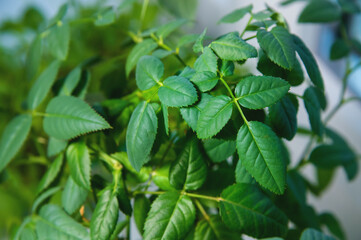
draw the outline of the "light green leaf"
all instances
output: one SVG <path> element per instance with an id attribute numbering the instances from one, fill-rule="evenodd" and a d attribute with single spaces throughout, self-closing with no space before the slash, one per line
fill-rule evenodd
<path id="1" fill-rule="evenodd" d="M 39 66 L 41 62 L 42 52 L 42 38 L 38 34 L 29 48 L 29 49 L 27 53 L 25 67 L 25 73 L 27 80 L 32 80 L 36 75 L 38 71 Z"/>
<path id="2" fill-rule="evenodd" d="M 300 238 L 300 240 L 336 240 L 333 237 L 326 235 L 319 231 L 311 228 L 306 228 L 308 229 L 304 230 Z"/>
<path id="3" fill-rule="evenodd" d="M 319 88 L 324 91 L 324 86 L 322 77 L 316 61 L 309 49 L 306 46 L 300 38 L 294 35 L 292 35 L 296 50 L 302 61 L 306 69 L 311 81 Z"/>
<path id="4" fill-rule="evenodd" d="M 72 94 L 73 90 L 75 89 L 79 82 L 81 78 L 81 69 L 80 67 L 76 67 L 69 73 L 64 82 L 59 92 L 58 96 L 68 95 L 68 96 Z"/>
<path id="5" fill-rule="evenodd" d="M 228 96 L 221 95 L 213 98 L 210 100 L 200 113 L 199 118 L 197 122 L 197 136 L 202 139 L 209 138 L 215 135 L 224 127 L 231 117 L 233 108 L 232 101 Z"/>
<path id="6" fill-rule="evenodd" d="M 240 160 L 238 160 L 238 164 L 237 162 L 235 173 L 236 183 L 241 183 L 254 184 L 256 183 L 254 179 L 251 175 L 242 164 L 242 161 Z"/>
<path id="7" fill-rule="evenodd" d="M 200 91 L 205 92 L 209 91 L 215 87 L 217 85 L 218 81 L 218 77 L 215 73 L 207 71 L 203 71 L 205 72 L 199 72 L 195 73 L 191 80 L 199 89 Z"/>
<path id="8" fill-rule="evenodd" d="M 171 190 L 175 190 L 173 186 L 170 185 L 169 178 L 169 174 L 170 164 L 167 164 L 153 171 L 153 181 L 157 187 L 158 187 L 162 190 L 166 190 L 167 191 Z M 148 175 L 149 177 L 149 174 Z"/>
<path id="9" fill-rule="evenodd" d="M 198 72 L 202 72 L 206 71 L 214 73 L 216 76 L 217 70 L 217 57 L 214 53 L 209 47 L 205 47 L 202 54 L 198 57 L 194 64 L 194 69 Z"/>
<path id="10" fill-rule="evenodd" d="M 202 186 L 206 179 L 207 173 L 207 166 L 200 151 L 197 139 L 192 139 L 194 140 L 189 141 L 182 151 L 179 155 L 176 161 L 173 162 L 170 168 L 169 177 L 170 184 L 177 189 L 196 190 Z"/>
<path id="11" fill-rule="evenodd" d="M 37 189 L 37 194 L 38 194 L 47 188 L 54 180 L 57 176 L 60 171 L 63 161 L 63 154 L 60 154 L 54 161 L 41 179 Z"/>
<path id="12" fill-rule="evenodd" d="M 193 77 L 196 72 L 196 71 L 188 66 L 186 66 L 183 70 L 179 75 L 179 76 L 184 77 L 188 79 L 191 79 Z"/>
<path id="13" fill-rule="evenodd" d="M 290 86 L 286 81 L 280 78 L 273 77 L 267 76 L 251 76 L 243 79 L 238 83 L 235 90 L 235 94 L 237 98 L 239 103 L 244 107 L 251 109 L 261 109 L 269 106 L 273 104 L 283 97 L 289 90 Z"/>
<path id="14" fill-rule="evenodd" d="M 26 139 L 31 127 L 32 121 L 32 116 L 23 114 L 25 115 L 20 115 L 11 120 L 5 128 L 2 134 L 0 142 L 0 173 L 7 165 L 20 149 Z"/>
<path id="15" fill-rule="evenodd" d="M 68 142 L 65 140 L 61 140 L 51 137 L 49 137 L 48 145 L 47 150 L 47 156 L 50 157 L 56 156 L 58 154 L 63 151 L 66 147 Z"/>
<path id="16" fill-rule="evenodd" d="M 225 160 L 229 157 L 232 156 L 236 149 L 236 143 L 235 141 L 231 141 L 218 139 L 206 139 L 208 140 L 204 140 L 204 148 L 207 154 L 213 162 L 221 162 Z"/>
<path id="17" fill-rule="evenodd" d="M 166 38 L 169 34 L 173 32 L 186 23 L 187 23 L 187 20 L 185 19 L 180 19 L 167 23 L 166 24 L 162 26 L 157 29 L 156 34 L 158 37 L 158 38 L 162 39 Z"/>
<path id="18" fill-rule="evenodd" d="M 246 169 L 255 179 L 259 184 L 277 194 L 281 194 L 285 191 L 286 175 L 286 165 L 283 158 L 280 141 L 272 130 L 266 125 L 260 122 L 252 121 L 243 125 L 240 129 L 237 136 L 237 147 L 238 153 L 243 165 Z"/>
<path id="19" fill-rule="evenodd" d="M 117 223 L 119 211 L 119 207 L 117 199 L 116 194 L 112 192 L 112 188 L 108 187 L 101 192 L 90 222 L 90 229 L 91 239 L 102 240 L 108 240 L 115 228 Z"/>
<path id="20" fill-rule="evenodd" d="M 60 139 L 65 140 L 71 139 L 83 134 L 96 131 L 103 130 L 112 127 L 99 115 L 85 102 L 77 98 L 69 96 L 60 96 L 52 99 L 48 105 L 46 109 L 46 115 L 43 122 L 44 131 L 50 136 L 56 138 Z"/>
<path id="21" fill-rule="evenodd" d="M 35 199 L 31 210 L 34 215 L 36 213 L 39 206 L 46 200 L 52 196 L 60 190 L 61 190 L 61 187 L 59 186 L 48 189 L 41 194 Z"/>
<path id="22" fill-rule="evenodd" d="M 342 58 L 348 55 L 349 54 L 351 49 L 350 48 L 346 42 L 342 39 L 338 39 L 332 44 L 330 54 L 330 59 L 333 60 L 337 60 Z"/>
<path id="23" fill-rule="evenodd" d="M 152 147 L 155 140 L 156 135 L 158 126 L 157 117 L 152 107 L 146 102 L 141 102 L 136 108 L 132 114 L 128 127 L 126 135 L 126 140 L 127 152 L 129 160 L 132 166 L 139 172 L 141 167 L 148 161 L 149 155 Z"/>
<path id="24" fill-rule="evenodd" d="M 91 162 L 89 152 L 85 142 L 81 141 L 83 142 L 76 142 L 71 144 L 68 148 L 66 154 L 67 161 L 70 169 L 70 173 L 74 181 L 79 185 L 84 188 L 89 190 L 91 189 L 90 182 L 90 175 L 91 167 L 90 169 Z"/>
<path id="25" fill-rule="evenodd" d="M 226 226 L 218 215 L 212 215 L 208 220 L 204 219 L 198 222 L 195 232 L 194 236 L 194 240 L 239 240 L 241 235 L 240 233 L 234 232 L 232 231 L 228 228 Z"/>
<path id="26" fill-rule="evenodd" d="M 142 56 L 139 60 L 137 64 L 136 71 L 136 81 L 138 88 L 144 91 L 145 90 L 149 89 L 159 83 L 164 73 L 164 66 L 162 62 L 157 58 L 153 56 Z"/>
<path id="27" fill-rule="evenodd" d="M 70 27 L 68 23 L 60 21 L 59 20 L 56 24 L 49 29 L 49 33 L 47 37 L 48 48 L 51 54 L 56 58 L 60 60 L 64 60 L 67 58 L 69 46 L 70 38 Z"/>
<path id="28" fill-rule="evenodd" d="M 199 35 L 197 34 L 188 34 L 183 36 L 179 39 L 179 40 L 177 44 L 177 48 L 179 48 L 192 43 L 196 42 L 199 37 Z"/>
<path id="29" fill-rule="evenodd" d="M 161 104 L 162 112 L 164 121 L 164 125 L 165 129 L 167 135 L 169 135 L 169 126 L 168 111 L 168 106 L 164 104 Z"/>
<path id="30" fill-rule="evenodd" d="M 303 10 L 299 16 L 299 17 L 298 21 L 302 23 L 323 23 L 336 21 L 340 20 L 341 16 L 341 12 L 339 7 L 337 5 L 330 1 L 326 0 L 319 0 L 317 1 L 310 1 L 306 7 Z"/>
<path id="31" fill-rule="evenodd" d="M 196 131 L 198 119 L 201 112 L 207 104 L 213 97 L 212 96 L 208 94 L 203 93 L 202 92 L 200 101 L 195 105 L 193 106 L 182 108 L 181 107 L 180 112 L 183 118 L 191 128 L 195 131 Z"/>
<path id="32" fill-rule="evenodd" d="M 126 71 L 126 76 L 128 77 L 133 68 L 135 67 L 138 61 L 142 56 L 147 55 L 157 48 L 158 45 L 154 40 L 150 39 L 146 39 L 139 43 L 132 49 L 127 58 L 126 63 L 126 67 L 125 65 Z"/>
<path id="33" fill-rule="evenodd" d="M 194 21 L 195 17 L 198 2 L 193 0 L 185 0 L 181 1 L 175 0 L 159 0 L 161 6 L 177 17 L 190 19 Z"/>
<path id="34" fill-rule="evenodd" d="M 290 98 L 291 97 L 287 95 L 283 97 L 283 98 L 273 105 L 269 107 L 269 119 L 272 127 L 278 135 L 278 136 L 286 138 L 287 140 L 291 140 L 295 136 L 297 129 L 297 106 L 295 106 L 293 102 Z M 297 102 L 297 98 L 293 99 Z"/>
<path id="35" fill-rule="evenodd" d="M 202 33 L 198 38 L 193 46 L 193 50 L 195 53 L 202 52 L 203 52 L 203 43 L 207 30 L 207 28 L 205 28 Z"/>
<path id="36" fill-rule="evenodd" d="M 73 240 L 89 240 L 90 238 L 87 229 L 73 219 L 64 212 L 60 207 L 56 205 L 49 204 L 42 207 L 39 214 L 39 218 L 36 223 L 36 229 L 38 240 L 60 239 Z"/>
<path id="37" fill-rule="evenodd" d="M 147 199 L 145 195 L 136 195 L 134 201 L 134 219 L 137 227 L 140 233 L 143 235 L 144 230 L 144 226 L 146 219 L 148 213 L 150 209 L 150 202 L 148 198 Z"/>
<path id="38" fill-rule="evenodd" d="M 338 220 L 335 216 L 330 213 L 324 212 L 326 213 L 322 213 L 319 217 L 321 224 L 325 225 L 331 233 L 339 239 L 341 240 L 345 240 L 346 239 L 344 231 L 341 226 Z"/>
<path id="39" fill-rule="evenodd" d="M 153 56 L 157 58 L 162 59 L 172 54 L 174 54 L 174 51 L 170 51 L 162 49 L 158 49 L 156 50 L 152 53 L 152 57 Z"/>
<path id="40" fill-rule="evenodd" d="M 312 151 L 310 155 L 309 160 L 311 162 L 316 166 L 322 168 L 333 168 L 339 166 L 346 165 L 355 161 L 356 157 L 354 153 L 346 146 L 332 144 L 334 145 L 321 145 L 317 147 Z"/>
<path id="41" fill-rule="evenodd" d="M 218 24 L 223 23 L 234 23 L 238 21 L 244 17 L 247 13 L 251 13 L 252 9 L 253 9 L 253 5 L 251 3 L 250 5 L 237 9 L 228 14 L 218 21 Z"/>
<path id="42" fill-rule="evenodd" d="M 44 99 L 47 95 L 51 88 L 56 78 L 60 65 L 60 61 L 55 60 L 44 70 L 36 80 L 31 89 L 29 92 L 27 99 L 27 105 L 30 110 L 34 110 Z"/>
<path id="43" fill-rule="evenodd" d="M 56 24 L 57 22 L 62 20 L 65 16 L 67 12 L 68 8 L 68 4 L 66 3 L 62 5 L 59 9 L 56 15 L 50 20 L 49 25 L 50 26 Z"/>
<path id="44" fill-rule="evenodd" d="M 163 82 L 163 86 L 159 89 L 158 94 L 160 101 L 164 104 L 171 107 L 182 107 L 191 105 L 196 102 L 198 98 L 196 90 L 192 84 L 189 80 L 183 77 L 177 76 L 170 76 Z"/>
<path id="45" fill-rule="evenodd" d="M 161 195 L 152 203 L 151 209 L 146 220 L 145 225 L 144 240 L 167 239 L 179 240 L 183 239 L 191 228 L 194 222 L 196 213 L 192 200 L 188 196 L 182 195 L 176 192 L 168 192 Z"/>
<path id="46" fill-rule="evenodd" d="M 86 199 L 89 191 L 76 183 L 72 178 L 73 177 L 69 176 L 62 193 L 62 197 L 61 202 L 62 202 L 62 206 L 64 209 L 68 214 L 72 214 L 79 209 Z"/>
<path id="47" fill-rule="evenodd" d="M 219 204 L 221 217 L 227 227 L 240 231 L 245 234 L 258 238 L 277 236 L 284 236 L 288 230 L 287 225 L 288 221 L 287 218 L 282 211 L 277 208 L 268 197 L 263 194 L 255 185 L 250 184 L 240 183 L 241 184 L 236 184 L 229 187 L 224 190 L 221 195 L 222 199 Z"/>
<path id="48" fill-rule="evenodd" d="M 116 17 L 114 9 L 112 7 L 108 7 L 96 13 L 94 21 L 95 26 L 103 26 L 108 25 L 114 23 Z"/>
<path id="49" fill-rule="evenodd" d="M 216 40 L 211 43 L 211 47 L 217 54 L 221 59 L 225 60 L 234 61 L 245 60 L 249 58 L 252 58 L 257 57 L 257 51 L 254 47 L 247 43 L 238 36 L 238 34 L 234 33 L 230 33 Z"/>
<path id="50" fill-rule="evenodd" d="M 321 137 L 324 131 L 324 127 L 322 122 L 321 119 L 321 108 L 319 100 L 317 96 L 316 90 L 314 87 L 310 87 L 305 90 L 305 91 L 303 96 L 305 108 L 306 108 L 308 114 L 311 127 L 313 132 L 317 134 L 317 135 Z"/>
<path id="51" fill-rule="evenodd" d="M 291 70 L 294 66 L 296 61 L 295 50 L 294 41 L 293 43 L 292 35 L 284 28 L 280 26 L 275 27 L 269 32 L 263 29 L 257 30 L 257 39 L 261 47 L 272 61 L 283 68 Z"/>

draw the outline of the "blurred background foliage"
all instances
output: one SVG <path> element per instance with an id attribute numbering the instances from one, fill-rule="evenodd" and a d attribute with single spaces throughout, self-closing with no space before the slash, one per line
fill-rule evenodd
<path id="1" fill-rule="evenodd" d="M 48 100 L 57 92 L 67 74 L 76 66 L 82 65 L 82 79 L 80 84 L 88 84 L 87 89 L 86 101 L 95 106 L 99 106 L 99 112 L 105 99 L 116 99 L 126 95 L 134 90 L 136 81 L 127 81 L 125 73 L 125 60 L 135 43 L 131 36 L 142 30 L 147 29 L 177 18 L 188 18 L 189 23 L 186 27 L 192 25 L 197 7 L 197 1 L 191 0 L 180 1 L 174 0 L 164 0 L 150 1 L 143 21 L 140 21 L 142 1 L 134 0 L 128 0 L 120 1 L 116 6 L 109 7 L 106 1 L 97 1 L 91 4 L 83 4 L 79 1 L 69 1 L 65 19 L 70 25 L 70 42 L 67 60 L 62 62 L 57 81 L 54 86 Z M 53 18 L 47 18 L 46 14 L 35 7 L 29 6 L 18 19 L 3 21 L 0 26 L 0 133 L 2 133 L 6 125 L 14 116 L 25 111 L 25 102 L 27 93 L 34 81 L 53 59 L 50 47 L 45 38 L 41 37 L 43 48 L 37 50 L 35 38 L 43 35 Z M 30 215 L 32 205 L 36 196 L 37 185 L 51 162 L 46 156 L 47 137 L 42 128 L 42 118 L 36 118 L 33 123 L 33 127 L 23 149 L 0 176 L 0 238 L 7 238 L 13 234 L 26 216 Z M 165 62 L 167 71 L 174 72 L 180 65 L 176 58 L 169 56 Z M 170 46 L 177 47 L 173 41 L 185 35 L 179 31 L 172 34 L 167 40 Z M 110 120 L 113 126 L 128 123 L 119 119 Z M 182 58 L 190 60 L 187 51 L 181 51 Z M 107 15 L 109 8 L 113 8 L 116 16 Z M 40 113 L 45 109 L 47 101 L 39 108 Z M 107 21 L 114 21 L 111 25 L 106 25 Z M 129 118 L 132 111 L 126 111 Z M 135 79 L 131 74 L 130 79 Z"/>

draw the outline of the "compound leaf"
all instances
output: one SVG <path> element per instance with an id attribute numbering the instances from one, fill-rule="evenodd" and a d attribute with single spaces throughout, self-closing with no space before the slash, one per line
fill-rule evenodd
<path id="1" fill-rule="evenodd" d="M 213 98 L 210 100 L 200 113 L 199 118 L 197 122 L 197 133 L 198 137 L 202 139 L 211 137 L 217 134 L 226 124 L 229 120 L 232 114 L 233 107 L 231 99 L 227 96 L 222 95 Z"/>
<path id="2" fill-rule="evenodd" d="M 161 195 L 152 203 L 151 209 L 146 220 L 144 230 L 145 228 L 144 237 L 145 240 L 163 239 L 170 239 L 179 240 L 184 239 L 185 236 L 191 228 L 194 222 L 195 218 L 195 209 L 191 199 L 188 196 L 182 195 L 176 192 L 168 192 Z"/>
<path id="3" fill-rule="evenodd" d="M 83 134 L 96 131 L 103 130 L 111 127 L 107 122 L 90 107 L 87 103 L 80 99 L 75 97 L 69 96 L 60 96 L 52 99 L 48 105 L 46 109 L 46 115 L 43 124 L 44 130 L 49 136 L 63 140 L 71 139 Z"/>
<path id="4" fill-rule="evenodd" d="M 287 231 L 287 225 L 288 221 L 284 213 L 275 206 L 270 199 L 263 194 L 255 185 L 243 183 L 239 183 L 226 188 L 221 195 L 222 200 L 220 202 L 220 212 L 222 219 L 227 226 L 232 229 L 241 231 L 241 232 L 256 238 L 262 238 L 276 236 L 284 236 Z"/>
<path id="5" fill-rule="evenodd" d="M 20 149 L 26 139 L 31 127 L 32 121 L 32 116 L 23 114 L 18 116 L 11 120 L 11 121 L 5 128 L 0 141 L 0 173 L 7 165 Z"/>
<path id="6" fill-rule="evenodd" d="M 238 102 L 244 107 L 252 109 L 260 109 L 269 106 L 273 104 L 283 97 L 289 90 L 290 86 L 286 81 L 280 78 L 273 77 L 267 76 L 251 76 L 245 78 L 238 83 L 235 90 L 236 97 L 238 98 Z"/>
<path id="7" fill-rule="evenodd" d="M 144 102 L 139 103 L 135 110 L 134 110 L 130 119 L 126 135 L 126 140 L 127 152 L 129 161 L 134 168 L 139 172 L 144 163 L 148 161 L 149 154 L 154 143 L 157 131 L 158 124 L 156 115 L 153 108 L 147 102 L 143 101 Z"/>
<path id="8" fill-rule="evenodd" d="M 251 121 L 241 127 L 237 136 L 237 148 L 240 160 L 242 161 L 242 164 L 246 169 L 255 179 L 259 184 L 272 191 L 277 194 L 281 194 L 285 191 L 286 175 L 286 165 L 283 158 L 280 141 L 272 130 L 267 126 L 261 122 Z"/>

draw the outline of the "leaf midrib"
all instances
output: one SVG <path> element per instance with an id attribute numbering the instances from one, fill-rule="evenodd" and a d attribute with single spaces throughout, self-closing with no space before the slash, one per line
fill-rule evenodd
<path id="1" fill-rule="evenodd" d="M 279 89 L 287 87 L 285 88 L 289 88 L 288 87 L 287 85 L 283 85 L 285 86 L 280 86 L 272 88 L 268 88 L 263 90 L 251 93 L 243 95 L 239 97 L 238 96 L 238 100 L 240 100 L 244 98 L 254 96 L 252 95 L 260 94 L 265 92 Z"/>
<path id="2" fill-rule="evenodd" d="M 76 116 L 63 114 L 50 113 L 46 113 L 45 116 L 45 117 L 50 118 L 58 118 L 71 119 L 75 120 L 88 122 L 90 123 L 94 123 L 102 126 L 106 126 L 106 128 L 107 128 L 111 127 L 107 124 L 103 124 L 105 123 L 98 121 L 94 121 L 89 119 Z M 101 116 L 97 114 L 94 110 L 92 110 L 98 117 L 102 118 Z"/>

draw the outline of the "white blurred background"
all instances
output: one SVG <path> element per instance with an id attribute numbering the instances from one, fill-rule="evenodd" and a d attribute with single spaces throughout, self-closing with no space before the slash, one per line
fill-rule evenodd
<path id="1" fill-rule="evenodd" d="M 197 32 L 201 32 L 206 27 L 208 27 L 208 35 L 217 36 L 230 31 L 243 31 L 247 17 L 241 22 L 234 24 L 228 24 L 216 25 L 217 21 L 223 16 L 235 9 L 252 3 L 255 10 L 261 10 L 265 8 L 265 3 L 278 10 L 288 21 L 291 31 L 301 37 L 314 54 L 319 64 L 324 79 L 327 96 L 329 102 L 328 109 L 332 108 L 338 100 L 341 89 L 341 79 L 342 69 L 344 65 L 343 61 L 338 61 L 330 63 L 327 59 L 328 52 L 327 51 L 333 39 L 326 40 L 331 29 L 323 25 L 307 24 L 298 24 L 297 19 L 305 3 L 299 2 L 283 7 L 280 6 L 280 0 L 275 0 L 200 0 L 197 12 L 197 19 L 196 28 Z M 349 240 L 356 240 L 361 239 L 361 229 L 359 225 L 361 218 L 361 174 L 359 174 L 357 179 L 349 183 L 346 178 L 345 173 L 340 168 L 330 188 L 328 188 L 321 198 L 317 199 L 309 195 L 308 200 L 310 204 L 316 206 L 317 212 L 328 211 L 332 211 L 339 218 Z M 345 137 L 356 152 L 361 155 L 361 105 L 355 101 L 344 106 L 335 116 L 330 122 L 330 126 L 339 132 Z M 54 16 L 58 8 L 66 0 L 0 0 L 0 23 L 5 20 L 11 18 L 17 18 L 30 4 L 39 8 L 48 18 Z M 298 160 L 306 144 L 306 140 L 301 137 L 296 137 L 292 142 L 288 143 L 291 149 L 291 156 L 294 161 Z M 361 72 L 359 71 L 354 73 L 351 77 L 350 86 L 347 95 L 357 94 L 361 94 Z M 308 126 L 308 119 L 304 107 L 300 103 L 300 110 L 298 116 L 300 126 Z M 312 167 L 306 167 L 304 173 L 312 179 L 314 175 Z M 354 27 L 357 36 L 361 36 L 361 31 L 357 24 Z M 304 88 L 299 86 L 295 91 L 296 93 L 303 94 Z M 118 5 L 120 1 L 109 1 L 109 5 Z M 357 17 L 361 24 L 361 16 L 357 16 Z M 92 1 L 81 1 L 84 2 L 94 2 Z M 133 239 L 138 239 L 135 235 Z"/>

